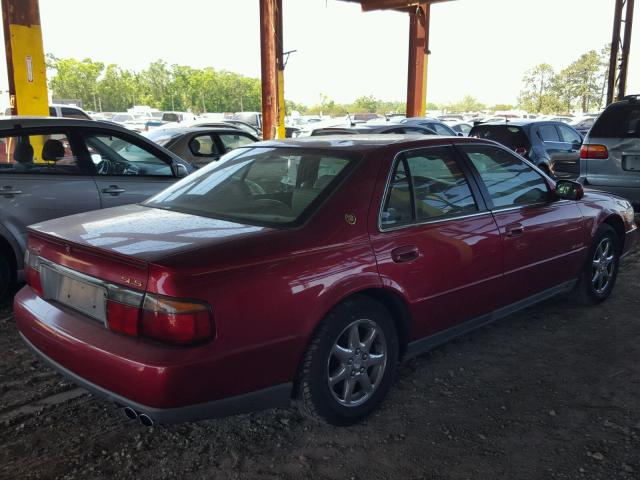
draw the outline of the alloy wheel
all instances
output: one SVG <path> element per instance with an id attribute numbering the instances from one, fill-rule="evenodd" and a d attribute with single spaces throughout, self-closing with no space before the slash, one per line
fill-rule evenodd
<path id="1" fill-rule="evenodd" d="M 382 330 L 377 323 L 369 319 L 359 319 L 348 325 L 340 334 L 332 347 L 327 364 L 327 380 L 329 388 L 335 400 L 342 405 L 349 407 L 355 407 L 361 405 L 371 398 L 382 381 L 387 363 L 388 352 L 386 339 Z"/>
<path id="2" fill-rule="evenodd" d="M 592 263 L 592 285 L 595 292 L 600 295 L 606 291 L 611 281 L 614 272 L 615 264 L 615 259 L 614 246 L 611 238 L 605 236 L 601 241 L 595 251 Z"/>

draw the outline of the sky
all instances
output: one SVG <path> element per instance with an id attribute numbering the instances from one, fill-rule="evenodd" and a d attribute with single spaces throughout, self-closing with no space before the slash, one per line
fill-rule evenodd
<path id="1" fill-rule="evenodd" d="M 611 40 L 614 0 L 458 0 L 432 5 L 427 100 L 439 103 L 456 101 L 468 94 L 487 104 L 516 103 L 524 72 L 540 63 L 549 63 L 558 71 L 592 48 L 598 51 Z M 139 71 L 157 58 L 169 63 L 201 67 L 209 66 L 260 78 L 259 5 L 258 0 L 39 0 L 45 52 L 61 57 L 89 58 Z M 405 13 L 387 11 L 363 13 L 358 5 L 334 0 L 283 0 L 284 50 L 298 50 L 290 56 L 285 73 L 285 95 L 287 99 L 308 104 L 318 103 L 322 94 L 340 102 L 350 102 L 359 96 L 370 95 L 386 100 L 404 100 L 406 95 L 409 18 Z M 632 41 L 627 93 L 640 93 L 640 6 L 635 6 L 636 27 Z M 6 92 L 6 71 L 4 60 L 0 64 L 0 88 Z"/>

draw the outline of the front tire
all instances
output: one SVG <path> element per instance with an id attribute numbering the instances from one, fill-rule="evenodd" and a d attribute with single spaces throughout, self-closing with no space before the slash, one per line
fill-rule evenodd
<path id="1" fill-rule="evenodd" d="M 303 415 L 335 425 L 349 425 L 362 421 L 378 407 L 388 392 L 394 379 L 398 360 L 398 337 L 392 317 L 384 306 L 375 300 L 359 295 L 347 300 L 339 305 L 322 321 L 305 354 L 301 369 L 298 394 L 300 411 Z"/>
<path id="2" fill-rule="evenodd" d="M 578 300 L 582 303 L 588 305 L 599 304 L 608 298 L 614 287 L 618 274 L 620 255 L 620 240 L 614 229 L 610 226 L 605 224 L 600 227 L 595 236 L 577 286 Z"/>

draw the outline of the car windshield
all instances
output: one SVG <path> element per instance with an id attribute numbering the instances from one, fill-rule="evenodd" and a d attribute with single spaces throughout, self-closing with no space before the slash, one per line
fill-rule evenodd
<path id="1" fill-rule="evenodd" d="M 528 139 L 522 128 L 516 126 L 504 125 L 477 125 L 471 130 L 469 136 L 479 138 L 484 138 L 496 141 L 512 149 L 521 147 L 528 148 L 530 144 Z"/>
<path id="2" fill-rule="evenodd" d="M 591 138 L 640 138 L 640 103 L 633 103 L 625 104 L 613 104 L 602 113 L 593 126 L 589 134 Z"/>
<path id="3" fill-rule="evenodd" d="M 144 203 L 147 206 L 237 222 L 269 226 L 293 226 L 304 222 L 324 198 L 330 194 L 355 163 L 356 157 L 310 149 L 253 147 L 237 149 L 222 157 L 219 162 L 213 163 L 180 181 Z"/>

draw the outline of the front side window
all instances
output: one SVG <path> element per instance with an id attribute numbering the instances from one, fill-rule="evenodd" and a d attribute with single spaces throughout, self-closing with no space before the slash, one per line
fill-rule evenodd
<path id="1" fill-rule="evenodd" d="M 273 226 L 287 226 L 302 223 L 322 200 L 334 190 L 335 186 L 356 161 L 349 157 L 323 151 L 280 148 L 242 148 L 233 151 L 223 157 L 220 162 L 211 164 L 170 187 L 146 202 L 147 206 L 244 223 Z"/>
<path id="2" fill-rule="evenodd" d="M 542 176 L 530 166 L 507 151 L 499 148 L 488 146 L 461 146 L 478 172 L 490 196 L 495 208 L 501 208 L 528 205 L 543 202 L 549 199 L 548 185 Z"/>
<path id="3" fill-rule="evenodd" d="M 85 134 L 85 141 L 98 175 L 119 176 L 174 176 L 169 163 L 160 158 L 150 151 L 119 136 L 105 133 Z"/>
<path id="4" fill-rule="evenodd" d="M 570 127 L 563 125 L 559 125 L 558 127 L 560 131 L 562 137 L 562 141 L 567 143 L 576 144 L 582 144 L 582 139 L 580 135 Z"/>
<path id="5" fill-rule="evenodd" d="M 62 133 L 49 133 L 0 137 L 0 173 L 51 174 L 80 174 L 80 170 L 77 157 L 66 134 Z"/>
<path id="6" fill-rule="evenodd" d="M 472 214 L 478 212 L 478 208 L 466 178 L 457 162 L 450 148 L 432 148 L 408 152 L 401 155 L 393 173 L 381 215 L 381 225 L 386 226 L 400 225 L 412 222 L 424 222 L 430 220 Z"/>
<path id="7" fill-rule="evenodd" d="M 229 151 L 255 142 L 251 138 L 241 134 L 218 134 L 219 137 L 226 151 Z"/>

